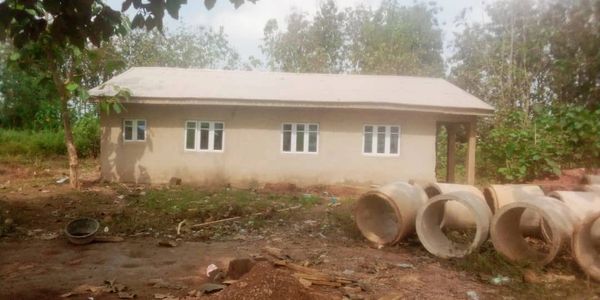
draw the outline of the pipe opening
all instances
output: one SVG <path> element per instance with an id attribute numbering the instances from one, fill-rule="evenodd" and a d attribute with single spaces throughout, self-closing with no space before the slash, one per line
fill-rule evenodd
<path id="1" fill-rule="evenodd" d="M 581 225 L 575 230 L 573 237 L 573 255 L 579 266 L 583 269 L 585 273 L 595 280 L 600 282 L 600 244 L 598 240 L 593 237 L 593 228 L 600 228 L 600 213 L 592 215 L 585 219 Z"/>
<path id="2" fill-rule="evenodd" d="M 399 224 L 401 224 L 401 216 L 397 213 L 390 200 L 376 194 L 367 194 L 361 198 L 357 204 L 355 217 L 357 225 L 362 234 L 369 240 L 380 245 L 394 243 L 399 233 Z"/>
<path id="3" fill-rule="evenodd" d="M 497 216 L 497 220 L 494 230 L 495 235 L 494 242 L 496 249 L 513 260 L 524 261 L 543 262 L 554 256 L 554 252 L 558 251 L 557 247 L 559 247 L 552 238 L 550 240 L 538 239 L 534 237 L 521 234 L 520 225 L 521 218 L 526 209 L 526 207 L 516 206 Z M 544 220 L 542 223 L 546 224 L 548 234 L 553 238 L 555 227 L 551 220 Z"/>
<path id="4" fill-rule="evenodd" d="M 427 244 L 427 249 L 434 249 L 444 257 L 458 257 L 466 255 L 470 250 L 475 240 L 477 229 L 474 228 L 464 229 L 449 228 L 443 225 L 445 208 L 451 201 L 455 205 L 462 205 L 472 216 L 472 212 L 459 202 L 452 200 L 445 200 L 432 203 L 425 208 L 422 215 L 421 232 L 419 236 L 424 244 Z"/>

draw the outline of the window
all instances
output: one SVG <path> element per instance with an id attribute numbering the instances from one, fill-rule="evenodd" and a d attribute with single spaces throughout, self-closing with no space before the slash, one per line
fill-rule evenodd
<path id="1" fill-rule="evenodd" d="M 319 124 L 291 123 L 285 123 L 282 127 L 282 151 L 289 153 L 317 153 L 318 149 Z"/>
<path id="2" fill-rule="evenodd" d="M 399 126 L 381 125 L 364 125 L 363 142 L 363 154 L 388 155 L 399 155 L 399 144 L 400 128 Z"/>
<path id="3" fill-rule="evenodd" d="M 185 149 L 192 151 L 223 151 L 224 139 L 224 123 L 220 122 L 206 121 L 187 121 L 185 125 Z"/>
<path id="4" fill-rule="evenodd" d="M 145 141 L 146 135 L 146 120 L 124 120 L 123 129 L 123 137 L 125 141 Z"/>

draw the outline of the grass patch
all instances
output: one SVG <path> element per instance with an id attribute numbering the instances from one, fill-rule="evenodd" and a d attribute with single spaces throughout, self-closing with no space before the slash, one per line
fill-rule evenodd
<path id="1" fill-rule="evenodd" d="M 507 260 L 494 249 L 492 244 L 489 240 L 477 252 L 462 258 L 447 260 L 450 265 L 460 270 L 473 274 L 481 281 L 491 285 L 494 278 L 507 277 L 511 280 L 501 285 L 507 295 L 516 297 L 518 299 L 530 299 L 572 297 L 578 295 L 574 298 L 589 298 L 600 293 L 600 285 L 588 282 L 580 278 L 578 278 L 573 281 L 545 281 L 546 275 L 551 274 L 561 274 L 566 275 L 577 274 L 581 278 L 581 272 L 575 264 L 568 254 L 558 258 L 548 266 L 543 268 L 531 264 L 525 263 L 516 264 Z M 538 276 L 539 282 L 524 282 L 524 276 L 525 272 L 532 272 Z"/>
<path id="2" fill-rule="evenodd" d="M 182 220 L 188 220 L 188 224 L 195 224 L 220 220 L 235 217 L 243 217 L 237 220 L 202 228 L 210 234 L 222 236 L 239 231 L 241 227 L 252 230 L 263 227 L 273 214 L 283 219 L 287 212 L 277 213 L 273 211 L 300 205 L 305 208 L 315 205 L 321 201 L 319 197 L 306 197 L 299 195 L 264 193 L 248 190 L 227 188 L 217 189 L 206 189 L 189 186 L 179 186 L 150 189 L 141 195 L 129 195 L 124 199 L 127 203 L 126 209 L 114 219 L 113 225 L 117 230 L 131 233 L 134 232 L 160 228 L 174 229 L 176 224 Z"/>

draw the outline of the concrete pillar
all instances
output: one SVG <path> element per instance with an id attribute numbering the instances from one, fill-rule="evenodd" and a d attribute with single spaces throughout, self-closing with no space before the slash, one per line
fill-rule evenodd
<path id="1" fill-rule="evenodd" d="M 475 184 L 475 173 L 476 137 L 476 119 L 466 125 L 468 144 L 467 149 L 466 166 L 466 170 L 467 184 Z"/>

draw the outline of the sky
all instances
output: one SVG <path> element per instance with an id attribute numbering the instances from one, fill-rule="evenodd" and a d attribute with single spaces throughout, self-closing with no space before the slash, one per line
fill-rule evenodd
<path id="1" fill-rule="evenodd" d="M 210 27 L 217 29 L 222 26 L 231 44 L 240 54 L 243 59 L 253 56 L 259 58 L 264 58 L 259 47 L 262 42 L 264 26 L 269 19 L 277 19 L 280 28 L 284 28 L 286 16 L 293 11 L 303 12 L 310 16 L 314 16 L 319 6 L 324 0 L 259 0 L 254 4 L 247 2 L 236 10 L 229 0 L 218 0 L 214 8 L 208 11 L 204 6 L 204 0 L 188 0 L 188 4 L 181 7 L 180 14 L 180 21 L 174 20 L 166 15 L 165 22 L 167 28 L 178 26 L 180 22 L 187 25 Z M 487 22 L 487 17 L 484 12 L 485 6 L 495 0 L 437 0 L 438 5 L 443 9 L 438 16 L 444 37 L 444 56 L 448 57 L 452 52 L 449 46 L 453 39 L 453 33 L 459 31 L 454 21 L 463 9 L 471 8 L 467 18 L 468 22 Z M 354 7 L 361 4 L 375 8 L 379 6 L 382 0 L 335 0 L 340 8 Z M 120 9 L 122 0 L 108 0 L 109 5 L 115 9 Z M 412 5 L 415 0 L 399 0 L 400 5 Z"/>

